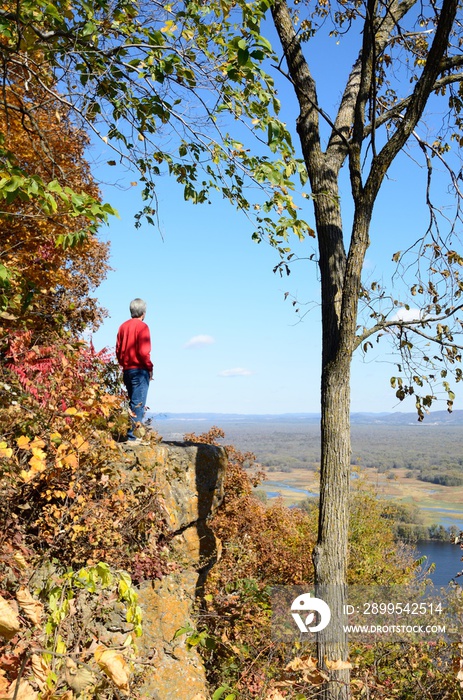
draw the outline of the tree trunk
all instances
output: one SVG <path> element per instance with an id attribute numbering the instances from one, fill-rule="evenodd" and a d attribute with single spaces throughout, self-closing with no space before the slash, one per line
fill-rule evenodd
<path id="1" fill-rule="evenodd" d="M 331 679 L 324 688 L 322 697 L 331 700 L 345 700 L 350 697 L 349 688 L 350 673 L 348 669 L 335 671 L 329 669 L 326 661 L 346 661 L 348 657 L 348 639 L 343 627 L 345 620 L 341 612 L 346 601 L 346 576 L 348 548 L 349 494 L 350 465 L 350 356 L 333 360 L 323 367 L 322 376 L 320 504 L 318 541 L 313 554 L 315 573 L 316 595 L 326 601 L 333 615 L 328 628 L 318 633 L 317 642 L 317 654 L 320 667 L 328 671 Z"/>
<path id="2" fill-rule="evenodd" d="M 329 672 L 330 679 L 322 693 L 326 700 L 347 700 L 350 696 L 350 675 L 347 662 L 344 669 L 331 670 L 327 661 L 348 662 L 348 638 L 344 627 L 347 621 L 344 611 L 347 581 L 351 443 L 350 438 L 350 371 L 356 336 L 357 310 L 364 256 L 368 246 L 368 237 L 372 208 L 371 203 L 358 201 L 355 213 L 351 238 L 356 244 L 345 259 L 342 238 L 334 233 L 342 230 L 340 216 L 333 210 L 325 212 L 331 220 L 331 227 L 321 221 L 317 227 L 319 232 L 320 266 L 322 282 L 322 312 L 323 334 L 321 397 L 321 462 L 319 524 L 318 539 L 313 555 L 317 595 L 329 605 L 332 615 L 329 627 L 319 632 L 317 640 L 317 653 L 320 666 Z M 343 265 L 335 267 L 329 262 L 343 259 Z M 337 186 L 331 185 L 330 192 L 337 195 Z M 319 211 L 317 218 L 323 219 L 324 213 Z M 327 186 L 329 178 L 322 185 Z"/>
<path id="3" fill-rule="evenodd" d="M 348 639 L 343 627 L 345 623 L 341 612 L 345 603 L 348 541 L 350 462 L 350 369 L 353 345 L 346 341 L 345 306 L 343 295 L 346 278 L 346 255 L 343 242 L 342 223 L 336 170 L 326 157 L 319 157 L 317 167 L 310 168 L 309 175 L 313 194 L 318 243 L 321 284 L 322 326 L 321 423 L 321 458 L 319 524 L 318 539 L 313 556 L 315 573 L 316 595 L 328 604 L 332 614 L 329 626 L 317 634 L 317 652 L 319 664 L 330 676 L 330 680 L 322 690 L 322 697 L 328 700 L 347 700 L 350 696 L 349 686 L 350 674 L 348 669 L 331 670 L 329 661 L 348 661 Z M 302 144 L 306 143 L 302 119 L 297 126 Z"/>

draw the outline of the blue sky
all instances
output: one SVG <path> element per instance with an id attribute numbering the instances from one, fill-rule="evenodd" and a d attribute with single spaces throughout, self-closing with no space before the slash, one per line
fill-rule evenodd
<path id="1" fill-rule="evenodd" d="M 181 187 L 166 177 L 160 178 L 158 188 L 160 232 L 145 224 L 137 231 L 132 218 L 140 206 L 139 188 L 129 186 L 130 174 L 125 191 L 104 186 L 104 197 L 119 209 L 120 220 L 113 219 L 101 236 L 110 240 L 112 272 L 96 293 L 109 316 L 94 337 L 96 347 L 114 347 L 118 326 L 129 317 L 128 306 L 133 297 L 143 297 L 149 306 L 146 320 L 151 330 L 155 376 L 148 397 L 149 409 L 156 412 L 286 413 L 319 411 L 320 362 L 320 334 L 319 291 L 316 265 L 305 260 L 294 264 L 289 278 L 281 278 L 272 272 L 280 257 L 268 244 L 251 242 L 252 225 L 245 217 L 217 198 L 212 205 L 194 205 L 184 202 Z M 393 168 L 377 204 L 372 229 L 372 244 L 367 254 L 366 275 L 389 283 L 392 272 L 391 255 L 409 240 L 416 240 L 427 218 L 423 205 L 425 177 L 410 159 L 402 158 Z M 394 372 L 393 358 L 381 344 L 367 358 L 355 357 L 352 375 L 352 411 L 413 410 L 413 404 L 398 404 L 388 380 Z M 341 86 L 351 63 L 349 45 L 332 42 L 331 47 L 316 64 L 316 75 L 320 80 L 320 100 L 332 112 L 331 106 L 339 97 Z M 284 115 L 294 134 L 295 99 L 284 85 L 280 89 Z M 301 244 L 293 240 L 294 251 L 307 258 L 315 249 L 315 240 L 310 238 Z M 345 223 L 349 222 L 348 181 L 342 185 L 346 196 L 343 211 Z M 303 217 L 313 226 L 313 216 L 309 201 Z M 293 295 L 302 303 L 299 315 L 291 304 Z M 301 323 L 298 318 L 310 308 Z M 339 76 L 339 83 L 330 80 Z"/>

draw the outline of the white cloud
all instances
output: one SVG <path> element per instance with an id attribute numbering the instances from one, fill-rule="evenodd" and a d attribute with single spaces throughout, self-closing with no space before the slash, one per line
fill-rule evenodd
<path id="1" fill-rule="evenodd" d="M 227 369 L 220 372 L 219 371 L 219 376 L 226 377 L 245 376 L 249 376 L 253 374 L 253 372 L 247 369 L 243 368 L 234 368 L 230 369 Z"/>
<path id="2" fill-rule="evenodd" d="M 393 321 L 402 321 L 407 322 L 415 320 L 420 320 L 423 314 L 422 310 L 416 308 L 412 309 L 400 308 L 394 315 L 390 320 Z"/>
<path id="3" fill-rule="evenodd" d="M 193 337 L 183 346 L 186 348 L 194 348 L 201 347 L 212 344 L 216 341 L 212 336 L 208 335 L 198 335 Z"/>

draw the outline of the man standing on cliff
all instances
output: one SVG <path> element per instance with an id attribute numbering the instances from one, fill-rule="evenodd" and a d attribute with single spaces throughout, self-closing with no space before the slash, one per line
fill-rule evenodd
<path id="1" fill-rule="evenodd" d="M 153 378 L 153 365 L 150 358 L 151 345 L 149 328 L 144 321 L 146 313 L 146 304 L 141 298 L 136 298 L 130 304 L 131 318 L 122 324 L 118 331 L 116 345 L 116 356 L 123 370 L 123 380 L 128 393 L 131 423 L 127 436 L 128 442 L 137 443 L 141 440 L 135 436 L 134 431 L 135 427 L 142 422 L 150 380 Z"/>

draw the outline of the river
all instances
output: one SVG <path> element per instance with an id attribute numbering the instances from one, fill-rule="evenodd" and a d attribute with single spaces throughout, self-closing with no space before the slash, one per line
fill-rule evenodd
<path id="1" fill-rule="evenodd" d="M 435 563 L 435 571 L 429 576 L 436 587 L 448 586 L 450 580 L 460 571 L 463 569 L 463 563 L 461 560 L 462 551 L 458 546 L 449 542 L 431 541 L 419 541 L 416 546 L 418 556 L 427 556 L 427 564 Z M 459 581 L 463 586 L 463 575 Z"/>

